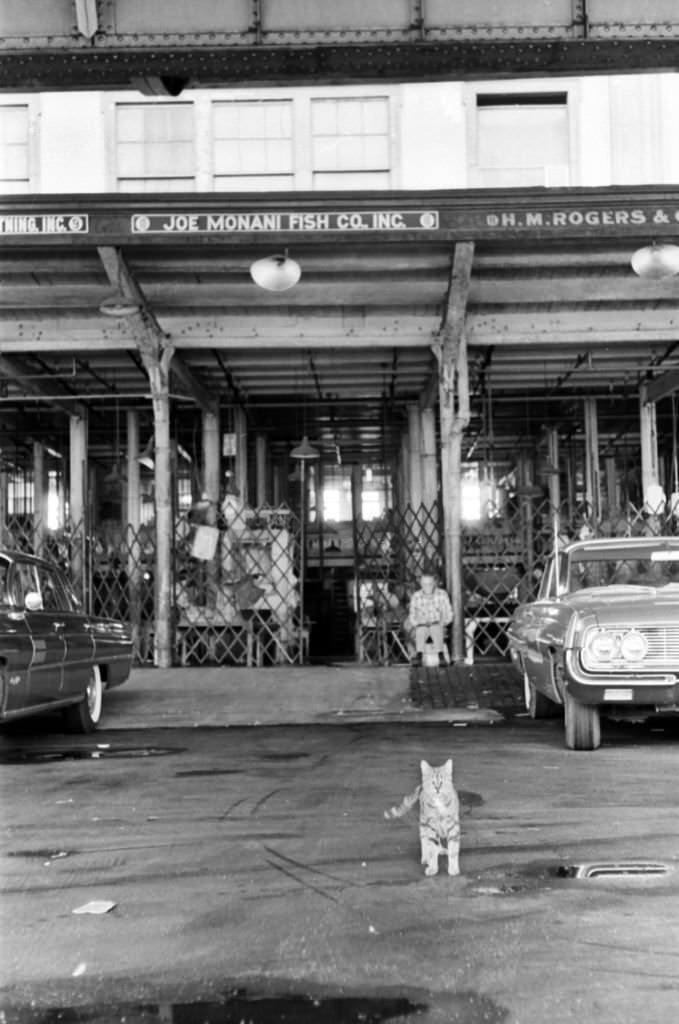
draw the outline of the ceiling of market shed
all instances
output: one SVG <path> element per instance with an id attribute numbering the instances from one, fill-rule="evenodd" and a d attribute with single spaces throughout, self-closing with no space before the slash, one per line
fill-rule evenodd
<path id="1" fill-rule="evenodd" d="M 302 279 L 290 292 L 273 294 L 256 287 L 248 273 L 252 261 L 277 250 L 269 237 L 207 242 L 203 237 L 119 239 L 117 248 L 157 323 L 171 339 L 188 377 L 220 401 L 224 430 L 235 405 L 246 409 L 249 432 L 266 434 L 274 452 L 284 453 L 306 432 L 332 462 L 340 451 L 342 461 L 384 462 L 398 453 L 410 403 L 437 400 L 437 363 L 434 350 L 446 310 L 456 239 L 406 231 L 395 238 L 357 232 L 333 237 L 303 233 L 286 246 L 302 268 Z M 639 385 L 679 368 L 679 277 L 654 282 L 634 276 L 629 257 L 643 241 L 642 230 L 628 237 L 542 238 L 537 231 L 518 237 L 477 236 L 466 308 L 472 411 L 466 452 L 513 454 L 521 444 L 536 444 L 543 426 L 557 426 L 563 436 L 583 434 L 582 397 L 599 398 L 599 432 L 604 443 L 633 443 L 637 435 Z M 142 442 L 153 432 L 148 379 L 137 348 L 135 317 L 117 319 L 102 315 L 98 306 L 113 291 L 96 239 L 33 237 L 5 247 L 0 259 L 0 445 L 5 453 L 28 454 L 33 437 L 68 451 L 68 411 L 83 405 L 90 413 L 90 451 L 103 462 L 117 457 L 124 442 L 126 409 L 142 412 Z M 172 382 L 174 434 L 187 450 L 200 451 L 200 411 L 182 373 Z M 625 194 L 582 189 L 576 199 L 647 202 L 651 193 Z M 117 209 L 149 197 L 105 197 Z M 507 190 L 504 203 L 535 198 L 522 190 Z M 331 207 L 338 197 L 314 195 L 314 204 Z M 679 209 L 677 192 L 661 199 Z M 426 193 L 417 198 L 426 205 L 437 201 Z M 378 198 L 398 206 L 398 195 Z M 365 208 L 378 197 L 362 195 Z M 51 202 L 66 209 L 71 198 Z M 498 194 L 482 200 L 497 205 Z M 670 414 L 661 401 L 660 417 Z M 286 201 L 301 205 L 297 194 Z"/>

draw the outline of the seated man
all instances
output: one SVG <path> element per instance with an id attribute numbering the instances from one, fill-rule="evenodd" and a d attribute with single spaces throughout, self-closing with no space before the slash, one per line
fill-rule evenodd
<path id="1" fill-rule="evenodd" d="M 451 604 L 446 591 L 437 586 L 437 578 L 432 571 L 423 571 L 420 577 L 420 588 L 411 596 L 409 608 L 409 620 L 414 631 L 416 653 L 411 663 L 421 666 L 426 643 L 430 639 L 439 656 L 439 664 L 446 665 L 449 660 L 444 641 L 444 628 L 452 622 L 453 616 Z"/>

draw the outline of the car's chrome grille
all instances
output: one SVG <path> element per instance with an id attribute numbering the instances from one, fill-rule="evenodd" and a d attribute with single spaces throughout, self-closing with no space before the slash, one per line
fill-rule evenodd
<path id="1" fill-rule="evenodd" d="M 672 663 L 674 667 L 679 667 L 679 624 L 675 626 L 661 626 L 637 627 L 638 631 L 646 638 L 648 645 L 648 651 L 644 661 L 644 665 L 654 664 L 665 665 Z"/>

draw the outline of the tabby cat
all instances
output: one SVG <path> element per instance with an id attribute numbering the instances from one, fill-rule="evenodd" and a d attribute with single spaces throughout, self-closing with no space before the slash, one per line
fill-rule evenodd
<path id="1" fill-rule="evenodd" d="M 383 813 L 387 819 L 401 817 L 419 800 L 420 808 L 419 826 L 422 863 L 425 867 L 425 876 L 437 875 L 439 854 L 447 851 L 448 859 L 448 875 L 459 875 L 459 849 L 460 845 L 459 800 L 453 784 L 453 763 L 451 758 L 442 765 L 434 768 L 425 760 L 421 760 L 422 783 L 410 794 L 406 796 L 398 807 L 393 807 Z"/>

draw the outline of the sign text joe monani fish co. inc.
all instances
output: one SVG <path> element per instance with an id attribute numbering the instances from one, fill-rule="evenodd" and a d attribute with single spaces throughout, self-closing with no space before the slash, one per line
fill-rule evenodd
<path id="1" fill-rule="evenodd" d="M 404 211 L 400 210 L 364 211 L 321 211 L 221 212 L 217 211 L 204 213 L 191 212 L 143 213 L 132 215 L 131 222 L 132 232 L 136 234 L 191 233 L 219 233 L 230 234 L 264 232 L 315 232 L 435 230 L 439 227 L 439 214 L 436 210 Z"/>

